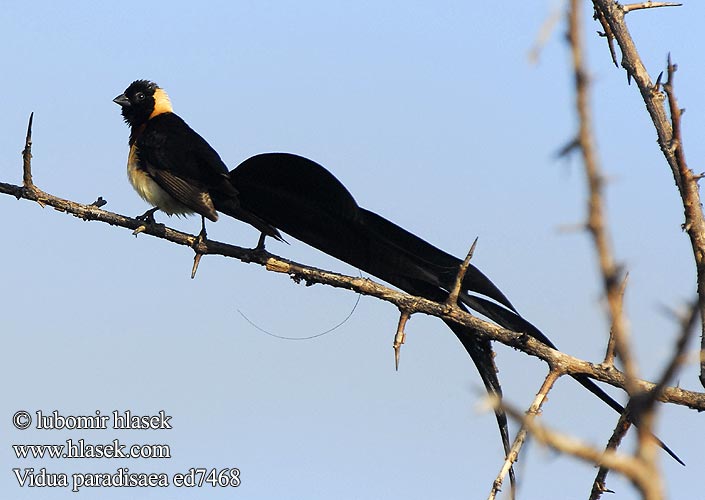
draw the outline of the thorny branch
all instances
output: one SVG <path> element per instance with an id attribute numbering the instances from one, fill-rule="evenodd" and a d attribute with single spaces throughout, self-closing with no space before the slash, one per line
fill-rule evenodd
<path id="1" fill-rule="evenodd" d="M 197 236 L 175 230 L 166 226 L 149 224 L 142 233 L 190 248 L 205 255 L 219 255 L 262 266 L 269 271 L 287 274 L 296 282 L 304 281 L 307 285 L 320 284 L 347 289 L 392 303 L 399 309 L 413 314 L 418 312 L 441 318 L 474 329 L 481 337 L 502 343 L 542 360 L 567 375 L 584 374 L 596 380 L 624 389 L 626 382 L 625 374 L 615 368 L 594 364 L 558 351 L 527 335 L 511 331 L 475 317 L 457 306 L 448 307 L 446 303 L 438 303 L 396 291 L 366 278 L 347 276 L 301 264 L 279 257 L 264 250 L 248 249 L 212 240 L 199 241 Z M 0 193 L 36 202 L 43 206 L 50 206 L 57 210 L 87 221 L 97 221 L 125 228 L 133 231 L 145 223 L 141 220 L 100 209 L 101 203 L 83 204 L 54 196 L 39 189 L 28 190 L 21 186 L 0 182 Z M 658 396 L 658 401 L 680 405 L 699 411 L 705 411 L 705 393 L 698 393 L 675 387 L 666 387 Z M 635 380 L 639 390 L 646 391 L 654 387 L 653 383 L 642 380 Z"/>
<path id="2" fill-rule="evenodd" d="M 682 227 L 689 236 L 696 266 L 701 326 L 701 359 L 700 382 L 705 388 L 705 217 L 702 209 L 698 183 L 701 177 L 688 168 L 685 158 L 680 130 L 681 111 L 677 103 L 673 89 L 673 77 L 676 67 L 668 61 L 668 80 L 664 88 L 668 98 L 670 120 L 664 104 L 664 96 L 660 89 L 660 77 L 655 85 L 651 80 L 632 39 L 625 22 L 625 14 L 634 8 L 628 9 L 613 0 L 592 0 L 595 8 L 596 18 L 602 25 L 606 33 L 616 41 L 620 48 L 622 55 L 621 66 L 626 70 L 629 80 L 634 80 L 640 92 L 655 128 L 660 148 L 671 170 L 683 204 L 685 221 Z M 657 2 L 644 2 L 653 4 Z"/>

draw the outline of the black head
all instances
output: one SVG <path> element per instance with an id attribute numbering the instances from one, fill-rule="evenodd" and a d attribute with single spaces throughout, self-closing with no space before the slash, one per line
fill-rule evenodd
<path id="1" fill-rule="evenodd" d="M 147 80 L 136 80 L 126 89 L 124 93 L 116 97 L 113 101 L 121 106 L 123 119 L 130 125 L 134 127 L 144 124 L 151 118 L 159 114 L 172 111 L 171 105 L 167 93 L 155 83 Z"/>

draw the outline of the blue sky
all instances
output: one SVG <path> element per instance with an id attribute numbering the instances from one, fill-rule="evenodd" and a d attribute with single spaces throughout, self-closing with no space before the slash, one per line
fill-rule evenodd
<path id="1" fill-rule="evenodd" d="M 5 4 L 0 24 L 5 79 L 1 85 L 0 181 L 21 183 L 20 157 L 28 113 L 35 111 L 33 175 L 40 189 L 87 204 L 103 195 L 109 210 L 136 216 L 148 208 L 130 187 L 125 174 L 128 132 L 112 99 L 137 77 L 155 80 L 169 92 L 176 112 L 211 143 L 231 167 L 261 151 L 289 151 L 309 157 L 330 168 L 360 202 L 451 253 L 463 256 L 475 236 L 480 237 L 474 260 L 525 315 L 568 353 L 596 361 L 603 357 L 606 329 L 594 256 L 586 234 L 559 230 L 583 220 L 586 193 L 578 161 L 556 159 L 555 153 L 572 138 L 576 127 L 563 23 L 557 26 L 535 65 L 527 57 L 543 22 L 561 2 L 176 2 L 41 2 Z M 347 316 L 357 299 L 353 294 L 320 286 L 304 287 L 257 267 L 218 257 L 204 257 L 196 280 L 190 280 L 191 250 L 97 223 L 88 223 L 4 195 L 1 199 L 4 345 L 0 362 L 4 386 L 0 494 L 7 498 L 75 498 L 68 488 L 19 488 L 12 467 L 44 467 L 51 472 L 164 472 L 170 475 L 194 467 L 242 469 L 242 485 L 234 491 L 227 488 L 84 489 L 81 498 L 385 498 L 484 498 L 501 464 L 502 454 L 493 416 L 477 411 L 482 391 L 474 366 L 449 330 L 437 319 L 414 316 L 408 325 L 400 372 L 395 373 L 391 345 L 399 313 L 393 306 L 363 296 L 351 319 L 328 336 L 305 342 L 278 341 L 257 331 L 239 314 L 278 335 L 304 337 L 326 330 Z M 626 305 L 642 375 L 655 378 L 668 357 L 677 328 L 662 308 L 677 308 L 695 295 L 694 265 L 674 184 L 637 91 L 614 66 L 587 8 L 586 31 L 601 160 L 609 179 L 607 204 L 617 255 L 631 273 Z M 705 151 L 700 135 L 705 121 L 702 3 L 690 1 L 682 8 L 629 14 L 630 27 L 654 80 L 670 52 L 678 64 L 677 93 L 683 107 L 686 154 L 697 172 Z M 678 407 L 662 411 L 658 434 L 689 464 L 684 469 L 663 455 L 669 496 L 686 499 L 702 492 L 702 416 Z M 519 465 L 523 498 L 584 498 L 595 475 L 595 469 L 532 444 Z M 82 415 L 128 409 L 145 416 L 166 410 L 174 429 L 157 431 L 16 431 L 9 422 L 18 409 Z M 603 446 L 611 432 L 616 415 L 567 378 L 559 382 L 544 410 L 544 422 Z M 167 443 L 171 460 L 17 460 L 10 444 L 61 443 L 70 438 L 94 442 Z M 500 375 L 508 401 L 526 408 L 546 373 L 543 363 L 497 345 Z M 285 257 L 350 274 L 358 271 L 292 241 L 290 246 L 270 242 L 269 250 Z M 252 247 L 258 235 L 243 223 L 222 220 L 209 226 L 209 238 Z M 679 375 L 680 386 L 698 390 L 696 365 L 691 362 Z M 609 485 L 623 498 L 635 498 L 629 484 L 612 477 Z M 169 219 L 169 225 L 197 233 L 198 219 Z"/>

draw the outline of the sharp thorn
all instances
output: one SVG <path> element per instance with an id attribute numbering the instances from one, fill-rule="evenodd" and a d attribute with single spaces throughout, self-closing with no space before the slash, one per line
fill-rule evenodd
<path id="1" fill-rule="evenodd" d="M 193 263 L 191 275 L 191 279 L 194 279 L 202 256 L 204 254 L 198 253 L 196 253 L 194 257 L 194 261 Z"/>

